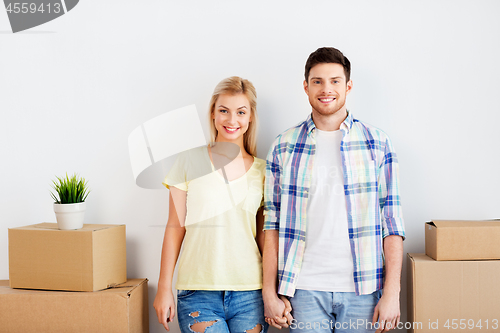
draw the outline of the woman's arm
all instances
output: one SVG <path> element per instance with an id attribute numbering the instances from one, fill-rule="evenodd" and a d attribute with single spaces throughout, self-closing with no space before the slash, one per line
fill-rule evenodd
<path id="1" fill-rule="evenodd" d="M 278 259 L 279 235 L 278 230 L 265 230 L 265 244 L 263 256 L 263 287 L 262 291 L 264 303 L 266 322 L 270 325 L 279 329 L 288 327 L 288 325 L 292 323 L 293 318 L 290 313 L 292 309 L 289 301 L 286 297 L 280 296 L 278 297 L 277 291 Z"/>
<path id="2" fill-rule="evenodd" d="M 161 259 L 160 274 L 158 284 L 158 291 L 154 303 L 154 307 L 157 313 L 159 322 L 164 325 L 165 329 L 169 330 L 168 322 L 172 321 L 175 316 L 175 303 L 172 290 L 172 283 L 174 270 L 185 234 L 185 229 L 184 225 L 186 213 L 186 192 L 171 186 L 169 197 L 169 215 L 167 224 L 165 230 Z"/>

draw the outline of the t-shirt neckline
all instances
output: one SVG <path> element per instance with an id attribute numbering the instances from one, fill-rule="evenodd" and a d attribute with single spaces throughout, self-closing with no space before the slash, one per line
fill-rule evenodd
<path id="1" fill-rule="evenodd" d="M 216 169 L 212 162 L 209 151 L 207 146 L 205 149 L 206 157 L 208 160 L 211 166 L 212 171 L 216 173 L 219 178 L 223 180 L 226 184 L 229 184 L 237 182 L 245 178 L 253 167 L 254 167 L 256 163 L 256 159 L 254 155 L 252 164 L 248 170 L 241 176 L 235 179 L 231 180 L 226 180 L 222 174 Z"/>

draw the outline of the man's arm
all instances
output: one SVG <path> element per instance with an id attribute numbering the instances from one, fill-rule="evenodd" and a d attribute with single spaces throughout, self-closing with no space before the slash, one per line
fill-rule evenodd
<path id="1" fill-rule="evenodd" d="M 382 215 L 382 226 L 383 248 L 385 260 L 385 266 L 384 287 L 383 294 L 375 309 L 372 322 L 378 321 L 382 328 L 376 332 L 385 332 L 392 328 L 395 328 L 399 322 L 400 314 L 400 295 L 401 273 L 403 257 L 403 242 L 405 235 L 403 222 L 402 211 L 399 189 L 399 168 L 397 156 L 394 151 L 389 138 L 386 138 L 384 155 L 379 176 L 379 198 Z"/>
<path id="2" fill-rule="evenodd" d="M 383 239 L 383 245 L 385 256 L 385 277 L 383 294 L 376 307 L 374 313 L 372 320 L 372 323 L 378 322 L 385 329 L 379 328 L 376 332 L 386 332 L 390 329 L 394 328 L 399 324 L 400 316 L 400 296 L 401 274 L 403 258 L 403 240 L 401 236 L 395 235 L 390 235 Z"/>

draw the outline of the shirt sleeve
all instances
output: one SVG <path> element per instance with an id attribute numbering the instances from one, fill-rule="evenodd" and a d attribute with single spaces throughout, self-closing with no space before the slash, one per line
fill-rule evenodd
<path id="1" fill-rule="evenodd" d="M 264 191 L 264 213 L 265 219 L 264 226 L 264 230 L 279 230 L 280 204 L 282 170 L 277 149 L 278 146 L 275 141 L 268 154 L 266 161 L 266 167 Z"/>
<path id="2" fill-rule="evenodd" d="M 265 182 L 266 176 L 265 178 L 266 166 L 266 160 L 258 159 L 259 163 L 259 172 L 261 173 L 262 177 L 262 194 L 261 201 L 259 205 L 259 209 L 264 208 L 264 202 L 265 204 L 264 197 L 264 190 Z"/>
<path id="3" fill-rule="evenodd" d="M 382 214 L 382 236 L 384 238 L 390 235 L 400 235 L 404 240 L 405 236 L 404 223 L 402 212 L 399 184 L 399 166 L 397 156 L 393 148 L 389 138 L 386 138 L 383 159 L 379 176 L 379 201 Z"/>
<path id="4" fill-rule="evenodd" d="M 184 191 L 187 191 L 189 182 L 187 178 L 187 170 L 186 159 L 184 154 L 180 154 L 175 161 L 173 165 L 162 183 L 164 185 L 169 189 L 172 186 Z"/>

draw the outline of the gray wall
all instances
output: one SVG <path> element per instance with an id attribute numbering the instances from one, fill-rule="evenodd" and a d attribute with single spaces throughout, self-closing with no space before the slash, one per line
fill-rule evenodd
<path id="1" fill-rule="evenodd" d="M 401 186 L 407 233 L 405 252 L 424 252 L 424 222 L 430 219 L 476 219 L 499 218 L 498 198 L 500 156 L 498 152 L 500 111 L 498 96 L 500 89 L 500 26 L 498 1 L 267 1 L 98 1 L 84 0 L 65 16 L 22 33 L 12 35 L 6 13 L 0 9 L 0 139 L 1 143 L 0 232 L 0 279 L 8 279 L 8 228 L 43 222 L 56 222 L 48 189 L 53 176 L 76 171 L 88 179 L 92 189 L 85 223 L 114 223 L 127 225 L 128 276 L 150 278 L 150 312 L 151 332 L 161 332 L 152 304 L 156 290 L 163 230 L 168 214 L 167 190 L 144 190 L 135 185 L 128 156 L 127 139 L 130 132 L 145 121 L 175 108 L 195 103 L 203 120 L 213 87 L 224 77 L 237 75 L 250 79 L 258 90 L 260 126 L 258 157 L 264 158 L 274 136 L 308 116 L 310 108 L 302 87 L 304 62 L 311 51 L 326 45 L 340 48 L 352 61 L 354 89 L 348 100 L 348 107 L 356 117 L 383 129 L 390 135 L 400 158 Z M 403 274 L 402 320 L 406 320 L 406 278 Z"/>

